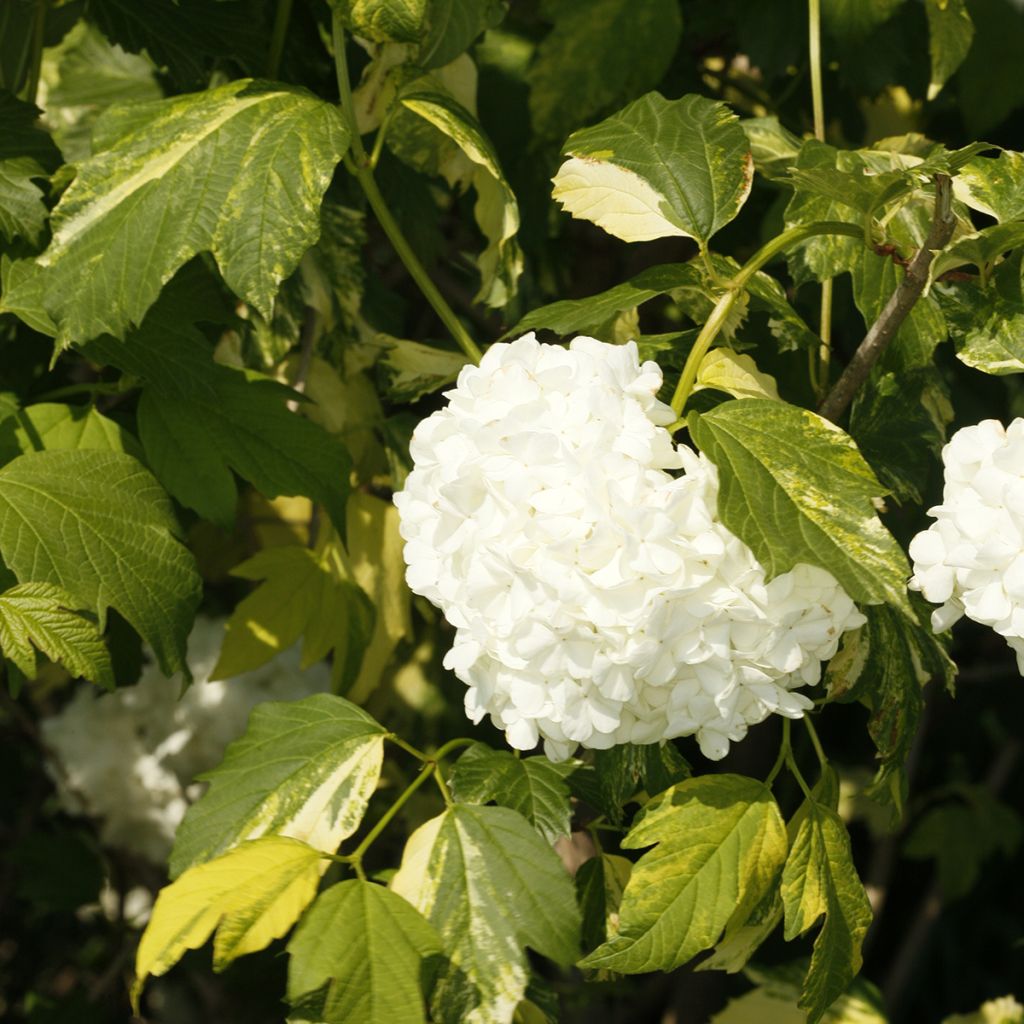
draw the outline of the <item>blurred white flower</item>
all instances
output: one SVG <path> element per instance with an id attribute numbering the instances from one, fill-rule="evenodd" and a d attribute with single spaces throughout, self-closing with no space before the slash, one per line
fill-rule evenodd
<path id="1" fill-rule="evenodd" d="M 676 416 L 655 397 L 663 379 L 657 363 L 639 363 L 636 343 L 618 346 L 579 336 L 567 348 L 539 343 L 530 333 L 509 344 L 492 345 L 478 367 L 464 367 L 447 407 L 418 424 L 410 448 L 415 467 L 395 501 L 401 515 L 409 586 L 441 608 L 457 634 L 445 662 L 467 686 L 466 713 L 477 723 L 487 713 L 514 748 L 532 749 L 541 739 L 550 758 L 567 758 L 579 744 L 596 749 L 695 734 L 705 755 L 717 759 L 771 712 L 799 718 L 812 702 L 793 688 L 819 681 L 821 662 L 835 653 L 841 634 L 865 621 L 835 579 L 822 569 L 801 565 L 769 582 L 752 552 L 717 520 L 717 472 L 713 464 L 684 445 L 674 446 L 666 427 Z"/>
<path id="2" fill-rule="evenodd" d="M 941 605 L 932 614 L 932 626 L 937 632 L 948 628 L 964 615 L 1004 636 L 1017 654 L 1018 668 L 1024 675 L 1024 419 L 1015 419 L 1008 428 L 993 419 L 957 431 L 942 451 L 945 482 L 942 504 L 927 511 L 937 521 L 914 538 L 908 550 L 915 570 L 909 586 L 921 592 L 927 600 Z"/>
<path id="3" fill-rule="evenodd" d="M 300 673 L 298 648 L 290 649 L 262 668 L 228 680 L 209 682 L 223 639 L 225 623 L 200 616 L 190 636 L 188 660 L 195 681 L 181 699 L 181 676 L 166 677 L 151 663 L 136 684 L 107 693 L 82 687 L 60 713 L 42 721 L 43 737 L 61 764 L 50 767 L 62 803 L 68 811 L 98 818 L 103 843 L 128 850 L 159 864 L 164 862 L 188 805 L 203 791 L 195 776 L 218 765 L 228 744 L 244 732 L 251 709 L 265 700 L 293 700 L 330 689 L 329 667 L 320 664 Z"/>

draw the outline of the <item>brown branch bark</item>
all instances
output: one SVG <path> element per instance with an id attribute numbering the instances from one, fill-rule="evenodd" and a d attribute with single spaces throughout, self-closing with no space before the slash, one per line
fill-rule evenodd
<path id="1" fill-rule="evenodd" d="M 871 326 L 848 365 L 819 408 L 819 415 L 835 422 L 848 407 L 859 389 L 867 379 L 872 369 L 921 295 L 927 282 L 929 269 L 936 252 L 945 247 L 952 235 L 955 223 L 951 207 L 952 183 L 949 175 L 939 174 L 935 177 L 935 204 L 933 221 L 927 239 L 908 265 L 906 273 L 877 319 Z"/>

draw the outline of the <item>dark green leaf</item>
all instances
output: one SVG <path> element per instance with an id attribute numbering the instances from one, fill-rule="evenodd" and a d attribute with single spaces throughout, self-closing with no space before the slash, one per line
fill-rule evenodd
<path id="1" fill-rule="evenodd" d="M 965 0 L 924 0 L 929 29 L 929 50 L 931 61 L 931 76 L 927 97 L 930 101 L 937 96 L 945 84 L 961 65 L 967 55 L 974 37 L 974 27 Z"/>
<path id="2" fill-rule="evenodd" d="M 234 520 L 238 493 L 232 469 L 267 496 L 303 495 L 323 504 L 336 527 L 343 532 L 351 463 L 345 447 L 321 427 L 289 409 L 287 403 L 296 397 L 290 389 L 273 380 L 251 376 L 214 362 L 208 345 L 195 329 L 170 319 L 169 304 L 161 303 L 160 317 L 152 316 L 122 343 L 108 337 L 100 339 L 85 347 L 90 358 L 111 364 L 145 382 L 138 412 L 140 436 L 153 471 L 176 499 L 227 529 Z"/>
<path id="3" fill-rule="evenodd" d="M 530 111 L 534 130 L 540 138 L 561 142 L 572 130 L 655 87 L 668 68 L 678 45 L 683 25 L 676 0 L 654 0 L 638 5 L 628 0 L 567 0 L 553 10 L 554 26 L 541 42 L 527 76 L 530 87 Z"/>
<path id="4" fill-rule="evenodd" d="M 624 857 L 601 853 L 582 864 L 576 874 L 575 879 L 578 900 L 582 913 L 582 932 L 584 949 L 588 952 L 605 942 L 617 930 L 619 906 L 632 869 L 632 863 Z"/>
<path id="5" fill-rule="evenodd" d="M 451 778 L 452 794 L 457 801 L 478 804 L 493 802 L 521 813 L 550 844 L 562 837 L 568 837 L 570 830 L 569 788 L 564 779 L 573 767 L 556 765 L 543 756 L 518 758 L 506 750 L 495 750 L 480 742 L 466 750 L 454 765 Z"/>

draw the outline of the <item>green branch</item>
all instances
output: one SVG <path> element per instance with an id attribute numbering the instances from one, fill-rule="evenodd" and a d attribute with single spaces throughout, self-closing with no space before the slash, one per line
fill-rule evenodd
<path id="1" fill-rule="evenodd" d="M 428 302 L 467 357 L 478 364 L 482 357 L 481 351 L 439 291 L 406 239 L 379 189 L 373 176 L 372 163 L 363 145 L 355 115 L 346 57 L 344 29 L 340 12 L 335 8 L 332 19 L 332 38 L 341 109 L 351 135 L 351 160 L 346 160 L 346 165 L 357 179 L 379 223 L 405 267 Z"/>
<path id="2" fill-rule="evenodd" d="M 670 429 L 676 429 L 682 425 L 682 413 L 696 380 L 700 364 L 725 324 L 734 305 L 752 277 L 764 266 L 780 255 L 809 238 L 821 235 L 844 235 L 863 239 L 863 231 L 858 225 L 838 221 L 822 221 L 790 228 L 767 243 L 753 255 L 727 284 L 727 289 L 719 299 L 699 334 L 688 356 L 670 405 L 680 419 Z"/>
<path id="3" fill-rule="evenodd" d="M 278 0 L 266 66 L 266 77 L 270 79 L 278 79 L 284 45 L 293 5 L 293 0 Z"/>

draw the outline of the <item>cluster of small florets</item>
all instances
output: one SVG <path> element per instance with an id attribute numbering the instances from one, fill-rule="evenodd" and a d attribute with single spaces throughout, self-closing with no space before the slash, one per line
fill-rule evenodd
<path id="1" fill-rule="evenodd" d="M 841 634 L 865 621 L 835 579 L 821 568 L 800 565 L 768 582 L 754 554 L 717 520 L 717 470 L 706 458 L 671 440 L 672 410 L 655 398 L 663 379 L 657 363 L 639 363 L 637 347 L 577 337 L 568 348 L 538 343 L 533 334 L 490 348 L 479 366 L 464 368 L 445 408 L 418 424 L 410 447 L 415 467 L 397 496 L 410 588 L 437 604 L 457 632 L 445 662 L 467 686 L 466 712 L 477 723 L 487 713 L 515 749 L 532 749 L 541 739 L 550 758 L 565 759 L 580 745 L 597 749 L 695 734 L 705 756 L 717 759 L 771 712 L 799 718 L 812 702 L 794 688 L 819 681 L 822 660 L 835 654 Z"/>
<path id="2" fill-rule="evenodd" d="M 188 662 L 195 681 L 182 697 L 180 676 L 168 678 L 154 665 L 147 666 L 137 684 L 106 693 L 83 687 L 61 712 L 42 721 L 43 737 L 58 763 L 50 765 L 62 804 L 69 812 L 98 818 L 102 842 L 163 864 L 185 811 L 204 788 L 194 778 L 219 763 L 228 744 L 244 732 L 252 707 L 266 700 L 296 700 L 329 689 L 329 670 L 323 663 L 300 673 L 298 649 L 288 651 L 258 670 L 228 680 L 209 682 L 224 636 L 224 622 L 199 618 L 190 637 Z"/>
<path id="3" fill-rule="evenodd" d="M 943 503 L 927 512 L 937 521 L 914 538 L 908 550 L 915 566 L 910 587 L 941 606 L 932 613 L 932 626 L 937 632 L 948 628 L 964 615 L 993 629 L 1004 637 L 1016 653 L 1019 669 L 1024 674 L 1024 419 L 1015 419 L 1008 428 L 993 419 L 957 431 L 943 449 L 944 481 Z"/>

